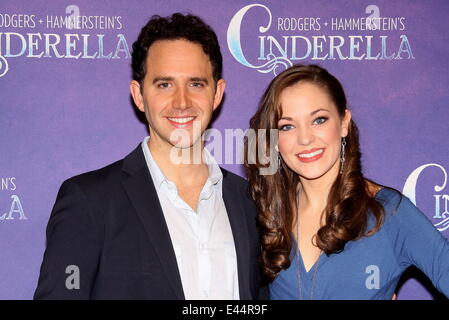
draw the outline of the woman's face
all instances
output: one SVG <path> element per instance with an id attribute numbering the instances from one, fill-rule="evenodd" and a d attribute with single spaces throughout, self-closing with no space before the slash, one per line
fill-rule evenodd
<path id="1" fill-rule="evenodd" d="M 337 108 L 326 91 L 315 84 L 308 82 L 300 82 L 284 90 L 280 96 L 280 103 L 282 110 L 282 118 L 278 121 L 279 137 L 278 145 L 280 154 L 288 167 L 303 178 L 311 180 L 327 176 L 333 177 L 337 175 L 340 167 L 340 160 L 341 138 L 348 135 L 348 127 L 351 117 L 348 109 L 343 119 L 339 116 Z"/>

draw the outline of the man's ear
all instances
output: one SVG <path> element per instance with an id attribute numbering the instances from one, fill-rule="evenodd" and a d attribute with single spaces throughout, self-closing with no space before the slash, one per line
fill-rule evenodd
<path id="1" fill-rule="evenodd" d="M 349 129 L 349 125 L 351 121 L 352 117 L 352 115 L 349 109 L 346 109 L 345 111 L 345 115 L 342 120 L 342 131 L 341 135 L 342 137 L 346 137 L 348 135 Z"/>
<path id="2" fill-rule="evenodd" d="M 217 81 L 215 94 L 214 99 L 213 110 L 215 110 L 220 104 L 222 100 L 224 92 L 226 85 L 226 83 L 224 79 L 220 79 Z"/>
<path id="3" fill-rule="evenodd" d="M 138 108 L 141 112 L 144 112 L 144 106 L 143 97 L 141 92 L 141 88 L 139 82 L 132 80 L 130 83 L 130 92 L 132 96 L 134 102 Z"/>

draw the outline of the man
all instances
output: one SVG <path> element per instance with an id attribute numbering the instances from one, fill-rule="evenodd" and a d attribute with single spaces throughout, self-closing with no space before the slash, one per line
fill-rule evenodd
<path id="1" fill-rule="evenodd" d="M 222 58 L 216 34 L 200 18 L 190 15 L 175 14 L 167 18 L 154 16 L 141 31 L 133 47 L 132 61 L 133 73 L 130 89 L 134 101 L 139 110 L 145 113 L 149 126 L 150 136 L 125 158 L 104 168 L 74 177 L 64 182 L 58 194 L 47 228 L 47 246 L 35 295 L 35 299 L 256 299 L 258 294 L 258 258 L 259 250 L 255 208 L 247 193 L 245 180 L 219 167 L 204 146 L 201 136 L 209 124 L 213 112 L 221 102 L 226 82 L 221 78 Z"/>

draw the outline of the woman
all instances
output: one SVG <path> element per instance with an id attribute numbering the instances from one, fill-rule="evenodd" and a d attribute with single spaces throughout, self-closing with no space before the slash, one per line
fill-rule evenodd
<path id="1" fill-rule="evenodd" d="M 449 297 L 449 243 L 411 202 L 397 191 L 380 185 L 365 178 L 361 171 L 358 131 L 347 107 L 345 94 L 339 81 L 324 69 L 315 65 L 296 65 L 279 74 L 269 85 L 262 99 L 258 110 L 250 122 L 251 129 L 278 129 L 278 144 L 270 146 L 270 139 L 258 140 L 257 149 L 270 150 L 271 155 L 278 154 L 279 168 L 273 175 L 259 174 L 265 166 L 259 161 L 251 161 L 251 154 L 245 159 L 252 195 L 258 207 L 262 247 L 262 271 L 269 283 L 270 299 L 391 299 L 401 275 L 408 266 L 415 265 L 429 277 L 437 289 Z M 251 141 L 246 140 L 246 149 L 250 151 Z"/>

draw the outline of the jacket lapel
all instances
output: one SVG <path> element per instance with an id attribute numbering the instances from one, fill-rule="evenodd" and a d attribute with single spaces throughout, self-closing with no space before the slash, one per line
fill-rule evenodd
<path id="1" fill-rule="evenodd" d="M 123 169 L 129 176 L 123 179 L 122 183 L 127 194 L 138 215 L 141 220 L 169 281 L 178 299 L 185 299 L 174 250 L 172 244 L 168 229 L 153 181 L 147 167 L 143 152 L 140 145 L 124 159 Z"/>
<path id="2" fill-rule="evenodd" d="M 241 206 L 241 196 L 229 182 L 226 171 L 222 169 L 223 175 L 223 198 L 230 223 L 233 235 L 237 257 L 238 276 L 240 299 L 245 300 L 253 299 L 250 288 L 250 257 L 248 237 L 248 230 L 247 226 L 246 215 Z"/>

